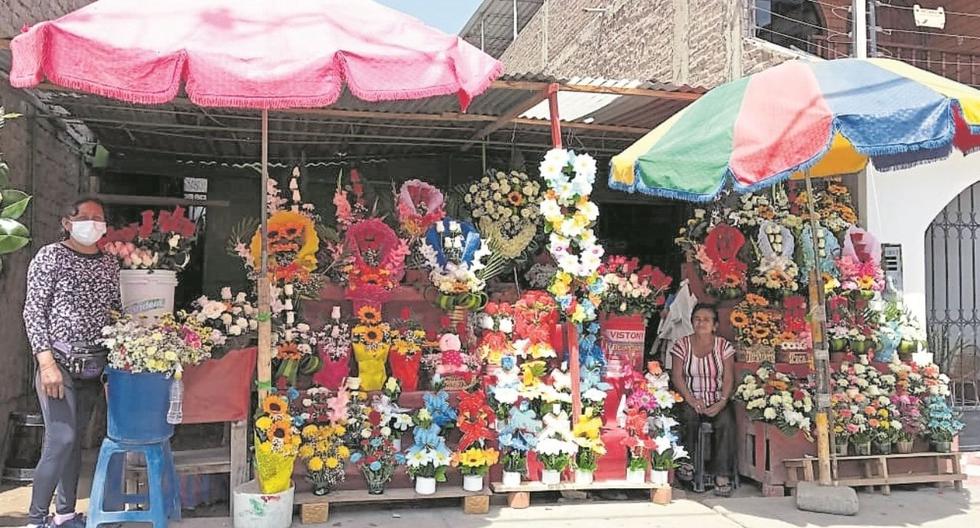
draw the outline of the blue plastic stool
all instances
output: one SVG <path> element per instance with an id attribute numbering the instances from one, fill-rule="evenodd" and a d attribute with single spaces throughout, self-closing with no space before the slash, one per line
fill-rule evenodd
<path id="1" fill-rule="evenodd" d="M 179 485 L 169 439 L 158 443 L 146 444 L 121 443 L 106 437 L 102 443 L 93 481 L 89 511 L 86 528 L 94 528 L 107 523 L 152 523 L 154 528 L 166 528 L 169 520 L 179 521 L 181 516 Z M 145 456 L 147 468 L 147 494 L 127 494 L 123 492 L 125 458 L 127 453 L 140 453 Z M 125 510 L 125 505 L 142 505 L 148 503 L 148 510 Z"/>

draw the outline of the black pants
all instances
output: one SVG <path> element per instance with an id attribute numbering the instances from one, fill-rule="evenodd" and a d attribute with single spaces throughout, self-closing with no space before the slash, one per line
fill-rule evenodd
<path id="1" fill-rule="evenodd" d="M 716 476 L 733 477 L 735 468 L 736 426 L 733 406 L 729 403 L 723 410 L 713 417 L 698 414 L 693 407 L 685 403 L 680 404 L 679 418 L 682 427 L 683 443 L 687 449 L 692 459 L 695 455 L 696 441 L 698 436 L 700 424 L 704 422 L 710 422 L 713 428 L 710 465 L 705 469 Z"/>

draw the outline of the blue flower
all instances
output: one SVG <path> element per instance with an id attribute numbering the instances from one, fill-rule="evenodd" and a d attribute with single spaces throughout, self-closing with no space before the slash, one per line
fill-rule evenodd
<path id="1" fill-rule="evenodd" d="M 296 415 L 292 417 L 292 422 L 295 427 L 302 427 L 305 423 L 305 422 L 304 418 L 300 415 Z"/>
<path id="2" fill-rule="evenodd" d="M 351 453 L 350 460 L 353 464 L 354 463 L 358 462 L 363 456 L 364 455 L 360 452 L 358 451 Z"/>
<path id="3" fill-rule="evenodd" d="M 290 387 L 287 392 L 287 396 L 288 400 L 292 401 L 297 399 L 298 397 L 299 399 L 300 394 L 299 390 L 294 387 Z"/>
<path id="4" fill-rule="evenodd" d="M 382 465 L 381 462 L 376 460 L 369 465 L 369 467 L 372 471 L 376 471 L 380 470 Z"/>

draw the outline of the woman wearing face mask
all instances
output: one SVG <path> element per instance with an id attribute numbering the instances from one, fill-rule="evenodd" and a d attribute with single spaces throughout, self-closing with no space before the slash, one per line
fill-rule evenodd
<path id="1" fill-rule="evenodd" d="M 104 350 L 95 343 L 101 336 L 101 330 L 110 320 L 110 312 L 121 310 L 118 280 L 119 266 L 115 257 L 102 254 L 96 244 L 106 231 L 104 206 L 98 199 L 82 197 L 67 208 L 61 222 L 67 234 L 65 240 L 42 247 L 32 260 L 28 273 L 27 293 L 23 315 L 27 332 L 38 367 L 35 385 L 46 427 L 41 458 L 35 471 L 28 527 L 55 527 L 78 528 L 86 526 L 82 515 L 74 513 L 81 458 L 80 443 L 84 428 L 90 420 L 95 402 L 104 395 L 99 379 L 105 360 Z M 56 515 L 48 517 L 50 504 L 57 488 Z"/>
<path id="2" fill-rule="evenodd" d="M 712 426 L 711 466 L 707 470 L 715 476 L 715 495 L 728 497 L 732 494 L 731 478 L 735 469 L 735 416 L 729 401 L 734 388 L 734 349 L 729 341 L 716 335 L 718 324 L 718 313 L 714 305 L 698 304 L 693 310 L 691 318 L 694 333 L 677 341 L 671 350 L 673 361 L 671 380 L 675 388 L 684 397 L 684 403 L 680 405 L 680 418 L 685 445 L 695 457 L 695 443 L 701 422 L 710 422 Z M 683 473 L 690 477 L 690 466 Z"/>

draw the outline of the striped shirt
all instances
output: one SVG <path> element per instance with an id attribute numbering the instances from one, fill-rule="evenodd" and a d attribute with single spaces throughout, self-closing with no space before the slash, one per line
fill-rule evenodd
<path id="1" fill-rule="evenodd" d="M 678 340 L 671 349 L 671 353 L 676 359 L 674 368 L 682 368 L 690 390 L 694 397 L 700 399 L 707 405 L 714 404 L 722 399 L 724 360 L 734 355 L 735 351 L 730 342 L 722 337 L 716 337 L 711 353 L 703 357 L 696 357 L 692 352 L 692 336 L 687 336 Z"/>

